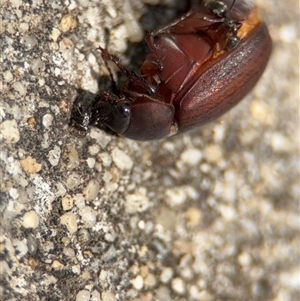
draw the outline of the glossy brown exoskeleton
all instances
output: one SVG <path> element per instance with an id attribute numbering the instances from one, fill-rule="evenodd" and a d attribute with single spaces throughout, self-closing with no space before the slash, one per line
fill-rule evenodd
<path id="1" fill-rule="evenodd" d="M 140 140 L 148 140 L 159 139 L 182 133 L 212 121 L 227 111 L 239 102 L 254 86 L 263 72 L 269 59 L 272 47 L 272 43 L 266 25 L 259 19 L 255 6 L 244 0 L 211 0 L 200 4 L 197 10 L 192 10 L 179 20 L 161 29 L 155 31 L 146 37 L 150 52 L 143 64 L 139 75 L 127 70 L 103 48 L 99 47 L 104 59 L 114 61 L 128 79 L 127 83 L 119 95 L 106 92 L 99 94 L 86 111 L 81 114 L 83 127 L 94 125 L 101 127 L 107 127 L 113 131 L 131 139 Z"/>

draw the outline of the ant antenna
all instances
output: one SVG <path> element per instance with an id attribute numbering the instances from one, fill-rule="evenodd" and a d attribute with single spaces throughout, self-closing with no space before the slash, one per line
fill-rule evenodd
<path id="1" fill-rule="evenodd" d="M 228 16 L 233 8 L 234 4 L 235 4 L 236 0 L 233 0 L 231 5 L 229 9 L 226 14 Z"/>

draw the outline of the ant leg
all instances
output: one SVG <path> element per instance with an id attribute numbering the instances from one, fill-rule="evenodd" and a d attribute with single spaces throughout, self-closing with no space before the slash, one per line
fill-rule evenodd
<path id="1" fill-rule="evenodd" d="M 156 44 L 155 43 L 154 38 L 155 34 L 153 32 L 148 34 L 145 37 L 146 42 L 148 46 L 151 51 L 151 53 L 154 59 L 154 61 L 157 71 L 161 72 L 163 70 L 163 66 L 161 62 L 160 58 L 158 54 L 158 48 Z"/>
<path id="2" fill-rule="evenodd" d="M 112 61 L 119 69 L 128 79 L 128 81 L 140 86 L 141 87 L 150 95 L 152 95 L 156 92 L 156 88 L 147 81 L 142 77 L 136 74 L 135 72 L 127 70 L 120 62 L 118 59 L 117 59 L 112 55 L 105 49 L 100 46 L 96 49 L 100 50 L 101 54 L 106 66 L 107 67 L 112 79 L 114 85 L 115 85 L 115 81 L 113 79 L 111 71 L 107 63 L 108 60 Z"/>

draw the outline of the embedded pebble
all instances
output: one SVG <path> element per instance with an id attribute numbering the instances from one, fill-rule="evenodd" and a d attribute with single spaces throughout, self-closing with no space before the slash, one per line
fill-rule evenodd
<path id="1" fill-rule="evenodd" d="M 74 258 L 76 254 L 75 253 L 74 249 L 69 247 L 65 247 L 67 248 L 64 248 L 63 253 L 70 258 Z"/>
<path id="2" fill-rule="evenodd" d="M 51 268 L 53 268 L 55 270 L 62 270 L 64 266 L 60 261 L 56 260 L 54 260 L 51 266 Z"/>
<path id="3" fill-rule="evenodd" d="M 63 16 L 60 21 L 59 28 L 64 33 L 73 29 L 77 26 L 77 22 L 75 18 L 70 14 L 67 14 Z"/>
<path id="4" fill-rule="evenodd" d="M 192 166 L 198 165 L 199 163 L 202 159 L 202 152 L 198 149 L 194 148 L 190 148 L 181 153 L 180 158 L 185 164 Z"/>
<path id="5" fill-rule="evenodd" d="M 69 39 L 67 38 L 63 38 L 59 43 L 59 50 L 61 53 L 63 57 L 66 61 L 71 60 L 74 55 L 74 46 L 73 42 Z"/>
<path id="6" fill-rule="evenodd" d="M 69 195 L 67 195 L 63 197 L 61 203 L 62 201 L 62 207 L 64 211 L 69 210 L 73 207 L 73 198 Z"/>
<path id="7" fill-rule="evenodd" d="M 186 290 L 184 282 L 181 278 L 177 277 L 173 279 L 171 283 L 171 288 L 172 286 L 173 291 L 180 295 L 183 295 L 184 294 Z"/>
<path id="8" fill-rule="evenodd" d="M 123 4 L 123 10 L 124 14 L 123 14 L 125 25 L 126 26 L 129 38 L 129 41 L 134 43 L 139 42 L 143 39 L 144 35 L 144 31 L 141 26 L 139 22 L 137 22 L 137 18 L 135 15 L 130 3 L 130 1 L 124 1 Z"/>
<path id="9" fill-rule="evenodd" d="M 41 164 L 37 163 L 36 159 L 31 157 L 32 156 L 29 156 L 25 158 L 21 160 L 20 159 L 20 163 L 24 171 L 28 173 L 36 173 L 40 171 L 42 166 Z"/>
<path id="10" fill-rule="evenodd" d="M 190 224 L 194 227 L 197 226 L 201 222 L 202 218 L 202 213 L 198 208 L 192 207 L 187 210 L 187 219 Z"/>
<path id="11" fill-rule="evenodd" d="M 77 223 L 75 214 L 71 212 L 69 212 L 61 216 L 60 220 L 61 224 L 65 225 L 70 233 L 73 233 L 77 231 Z"/>
<path id="12" fill-rule="evenodd" d="M 130 281 L 135 289 L 140 290 L 143 288 L 144 284 L 144 283 L 143 279 L 141 275 L 138 275 L 137 277 L 131 280 Z"/>
<path id="13" fill-rule="evenodd" d="M 62 196 L 66 194 L 66 190 L 64 186 L 63 187 L 62 182 L 61 184 L 60 182 L 56 184 L 56 190 L 55 195 L 58 197 Z"/>
<path id="14" fill-rule="evenodd" d="M 90 239 L 90 235 L 89 231 L 83 228 L 82 227 L 79 231 L 78 235 L 78 239 L 81 243 L 85 243 L 89 241 Z"/>
<path id="15" fill-rule="evenodd" d="M 106 233 L 104 237 L 105 240 L 111 242 L 115 241 L 116 237 L 117 237 L 116 233 L 112 231 L 114 233 Z"/>
<path id="16" fill-rule="evenodd" d="M 290 150 L 292 144 L 287 137 L 282 134 L 278 132 L 274 132 L 272 135 L 271 140 L 271 146 L 273 151 L 276 152 L 280 153 L 281 152 L 286 152 Z"/>
<path id="17" fill-rule="evenodd" d="M 209 145 L 203 150 L 203 154 L 206 160 L 213 163 L 218 163 L 222 158 L 222 151 L 219 145 Z"/>
<path id="18" fill-rule="evenodd" d="M 62 156 L 61 165 L 62 169 L 71 170 L 75 168 L 79 165 L 79 158 L 77 150 L 71 145 L 69 144 L 65 146 L 64 151 Z"/>
<path id="19" fill-rule="evenodd" d="M 25 48 L 25 51 L 29 51 L 33 49 L 37 44 L 38 42 L 36 38 L 37 37 L 31 36 L 26 36 L 22 38 L 21 41 Z"/>
<path id="20" fill-rule="evenodd" d="M 15 143 L 19 141 L 20 137 L 20 135 L 17 123 L 15 120 L 7 120 L 0 124 L 0 140 L 5 139 L 7 143 Z"/>
<path id="21" fill-rule="evenodd" d="M 292 23 L 287 23 L 289 24 L 284 24 L 280 26 L 279 33 L 280 40 L 285 44 L 286 43 L 293 43 L 297 38 L 298 31 L 296 26 Z"/>
<path id="22" fill-rule="evenodd" d="M 241 266 L 245 267 L 250 266 L 251 262 L 252 262 L 250 254 L 246 252 L 242 252 L 238 257 L 238 261 Z"/>
<path id="23" fill-rule="evenodd" d="M 117 147 L 113 149 L 112 154 L 112 159 L 116 165 L 116 166 L 122 170 L 130 170 L 132 167 L 133 166 L 133 162 L 131 158 L 124 152 L 118 148 Z"/>
<path id="24" fill-rule="evenodd" d="M 89 168 L 92 168 L 90 169 L 94 168 L 96 161 L 94 158 L 88 158 L 86 161 Z"/>
<path id="25" fill-rule="evenodd" d="M 94 226 L 96 221 L 96 212 L 89 206 L 85 206 L 84 208 L 80 209 L 79 214 L 81 215 L 81 219 L 85 226 L 85 227 L 90 228 Z"/>
<path id="26" fill-rule="evenodd" d="M 14 82 L 12 86 L 14 90 L 18 92 L 20 95 L 21 96 L 25 96 L 27 92 L 27 90 L 23 83 L 19 82 Z"/>
<path id="27" fill-rule="evenodd" d="M 99 153 L 97 157 L 97 159 L 99 162 L 103 164 L 103 166 L 108 167 L 111 165 L 112 161 L 112 159 L 110 155 L 106 152 L 102 153 Z"/>
<path id="28" fill-rule="evenodd" d="M 59 163 L 60 158 L 61 154 L 61 150 L 59 146 L 55 145 L 53 149 L 49 151 L 48 155 L 48 159 L 51 165 L 53 166 L 57 166 Z"/>
<path id="29" fill-rule="evenodd" d="M 80 290 L 76 296 L 76 301 L 89 301 L 90 299 L 90 292 L 87 290 Z"/>
<path id="30" fill-rule="evenodd" d="M 11 198 L 15 200 L 16 199 L 19 197 L 18 190 L 17 189 L 12 187 L 12 188 L 9 189 L 9 194 Z"/>
<path id="31" fill-rule="evenodd" d="M 23 226 L 26 228 L 30 228 L 34 229 L 38 227 L 39 223 L 39 218 L 36 212 L 32 210 L 33 211 L 26 212 L 23 217 Z"/>
<path id="32" fill-rule="evenodd" d="M 100 149 L 99 145 L 95 144 L 94 144 L 88 147 L 88 153 L 93 156 L 97 155 L 99 153 Z"/>
<path id="33" fill-rule="evenodd" d="M 3 78 L 5 82 L 11 82 L 13 79 L 13 75 L 10 70 L 6 70 L 8 71 L 3 72 Z"/>
<path id="34" fill-rule="evenodd" d="M 166 268 L 163 268 L 161 273 L 160 276 L 160 281 L 163 283 L 168 283 L 171 279 L 172 278 L 174 273 L 172 268 L 168 267 L 164 267 Z"/>
<path id="35" fill-rule="evenodd" d="M 43 61 L 39 58 L 33 60 L 31 66 L 32 64 L 32 69 L 34 74 L 36 75 L 38 74 L 45 69 L 45 65 Z"/>
<path id="36" fill-rule="evenodd" d="M 225 136 L 225 127 L 222 125 L 216 125 L 214 128 L 214 135 L 213 135 L 215 143 L 216 142 L 220 142 L 224 140 Z"/>
<path id="37" fill-rule="evenodd" d="M 154 287 L 156 284 L 157 283 L 155 275 L 151 273 L 149 273 L 145 276 L 144 281 L 144 285 L 150 288 Z"/>
<path id="38" fill-rule="evenodd" d="M 61 33 L 60 30 L 56 29 L 58 28 L 53 28 L 52 32 L 50 36 L 51 39 L 55 42 L 57 41 L 59 36 L 60 36 Z"/>
<path id="39" fill-rule="evenodd" d="M 125 209 L 127 213 L 133 213 L 142 212 L 148 209 L 149 207 L 149 200 L 147 196 L 139 193 L 135 193 L 137 194 L 130 194 L 126 196 L 125 203 Z"/>
<path id="40" fill-rule="evenodd" d="M 184 187 L 175 187 L 166 190 L 165 193 L 166 202 L 171 206 L 177 206 L 183 204 L 186 200 L 187 197 L 186 192 L 183 188 Z"/>
<path id="41" fill-rule="evenodd" d="M 54 119 L 52 115 L 50 114 L 45 114 L 42 119 L 42 123 L 45 128 L 47 129 L 51 127 L 53 120 Z"/>
<path id="42" fill-rule="evenodd" d="M 105 301 L 115 301 L 117 300 L 115 294 L 109 291 L 103 291 L 102 294 L 102 300 Z"/>
<path id="43" fill-rule="evenodd" d="M 84 207 L 85 205 L 85 200 L 83 195 L 81 194 L 76 194 L 73 198 L 76 205 L 79 209 Z"/>
<path id="44" fill-rule="evenodd" d="M 91 294 L 91 296 L 90 301 L 101 301 L 104 299 L 101 300 L 101 298 L 100 294 L 97 290 L 93 290 Z"/>
<path id="45" fill-rule="evenodd" d="M 22 257 L 26 255 L 28 252 L 28 248 L 26 239 L 18 240 L 20 239 L 14 239 L 12 242 L 13 245 L 16 251 L 16 254 L 18 254 L 18 257 Z"/>
<path id="46" fill-rule="evenodd" d="M 72 190 L 76 188 L 80 185 L 81 180 L 80 176 L 76 173 L 73 173 L 69 175 L 66 181 L 66 185 L 68 189 Z"/>
<path id="47" fill-rule="evenodd" d="M 97 196 L 100 189 L 100 185 L 95 179 L 91 179 L 93 180 L 90 180 L 86 187 L 84 188 L 82 193 L 85 198 L 85 200 L 89 202 L 95 200 Z"/>
<path id="48" fill-rule="evenodd" d="M 90 131 L 90 136 L 91 138 L 96 140 L 97 144 L 98 144 L 104 149 L 108 144 L 111 140 L 112 139 L 110 135 L 108 135 L 103 131 L 95 127 L 92 127 Z"/>

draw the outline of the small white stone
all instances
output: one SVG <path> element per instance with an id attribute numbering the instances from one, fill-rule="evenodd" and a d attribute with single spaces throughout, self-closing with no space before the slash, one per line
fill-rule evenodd
<path id="1" fill-rule="evenodd" d="M 100 184 L 95 179 L 91 179 L 93 180 L 90 180 L 86 187 L 83 190 L 83 194 L 87 202 L 94 201 L 96 198 L 100 189 Z"/>
<path id="2" fill-rule="evenodd" d="M 272 135 L 271 140 L 271 146 L 274 152 L 278 152 L 278 153 L 282 152 L 286 152 L 290 150 L 292 146 L 291 140 L 290 142 L 289 139 L 281 133 L 276 132 Z"/>
<path id="3" fill-rule="evenodd" d="M 166 201 L 170 206 L 177 206 L 182 204 L 185 202 L 187 197 L 186 192 L 183 187 L 175 187 L 168 189 L 165 191 L 165 195 Z"/>
<path id="4" fill-rule="evenodd" d="M 218 145 L 210 145 L 204 148 L 206 149 L 203 150 L 203 154 L 206 160 L 213 163 L 217 163 L 222 160 L 222 156 L 223 158 L 221 147 Z"/>
<path id="5" fill-rule="evenodd" d="M 81 271 L 80 269 L 80 265 L 79 264 L 77 265 L 72 266 L 72 272 L 75 274 L 79 275 Z"/>
<path id="6" fill-rule="evenodd" d="M 63 253 L 70 258 L 74 258 L 76 254 L 75 253 L 74 249 L 70 247 L 66 247 L 65 249 L 64 247 Z"/>
<path id="7" fill-rule="evenodd" d="M 26 255 L 28 251 L 28 248 L 26 239 L 21 240 L 17 239 L 14 239 L 12 242 L 14 247 L 16 251 L 17 256 L 18 258 L 22 257 Z"/>
<path id="8" fill-rule="evenodd" d="M 81 181 L 80 177 L 77 173 L 73 173 L 69 175 L 66 181 L 66 185 L 68 189 L 72 189 L 71 190 L 76 188 L 80 185 Z"/>
<path id="9" fill-rule="evenodd" d="M 102 300 L 105 301 L 115 301 L 117 300 L 115 294 L 109 291 L 103 291 L 102 294 Z"/>
<path id="10" fill-rule="evenodd" d="M 23 226 L 26 228 L 33 228 L 33 229 L 38 227 L 39 223 L 39 218 L 36 212 L 32 210 L 33 211 L 26 212 L 23 217 Z"/>
<path id="11" fill-rule="evenodd" d="M 177 277 L 175 278 L 174 278 L 171 284 L 173 291 L 180 295 L 183 295 L 184 294 L 186 290 L 184 282 L 181 278 Z"/>
<path id="12" fill-rule="evenodd" d="M 238 263 L 239 261 L 240 265 L 246 267 L 244 266 L 248 266 L 250 265 L 252 260 L 251 259 L 251 255 L 250 257 L 249 253 L 243 252 L 238 256 Z"/>
<path id="13" fill-rule="evenodd" d="M 17 123 L 15 120 L 7 120 L 0 124 L 0 140 L 4 139 L 8 142 L 6 143 L 15 143 L 19 141 L 20 137 L 20 135 Z"/>
<path id="14" fill-rule="evenodd" d="M 10 70 L 8 70 L 3 73 L 3 77 L 5 82 L 11 82 L 13 79 L 13 75 Z"/>
<path id="15" fill-rule="evenodd" d="M 145 276 L 144 281 L 144 285 L 148 287 L 154 287 L 156 284 L 157 283 L 155 275 L 151 273 L 149 273 Z"/>
<path id="16" fill-rule="evenodd" d="M 172 278 L 174 273 L 173 274 L 173 269 L 169 267 L 165 267 L 167 268 L 163 268 L 160 276 L 160 281 L 163 283 L 168 283 L 171 279 Z"/>
<path id="17" fill-rule="evenodd" d="M 9 194 L 11 198 L 15 200 L 16 199 L 19 197 L 18 190 L 17 189 L 12 187 L 12 188 L 9 189 Z"/>
<path id="18" fill-rule="evenodd" d="M 186 164 L 191 166 L 195 166 L 199 164 L 199 163 L 202 159 L 202 152 L 198 149 L 194 148 L 190 148 L 181 153 L 180 159 Z"/>
<path id="19" fill-rule="evenodd" d="M 229 206 L 221 205 L 222 204 L 218 205 L 218 209 L 222 216 L 224 218 L 228 221 L 230 221 L 237 217 L 237 215 L 235 209 L 233 207 Z"/>
<path id="20" fill-rule="evenodd" d="M 290 43 L 294 42 L 297 38 L 297 28 L 294 23 L 294 22 L 291 23 L 282 25 L 280 28 L 279 32 L 279 36 L 283 43 Z"/>
<path id="21" fill-rule="evenodd" d="M 117 167 L 121 169 L 122 170 L 131 170 L 133 163 L 132 159 L 124 152 L 117 147 L 113 149 L 112 154 L 112 158 Z"/>
<path id="22" fill-rule="evenodd" d="M 87 206 L 83 207 L 85 208 L 80 209 L 79 214 L 81 215 L 81 219 L 85 226 L 85 227 L 90 228 L 94 226 L 96 221 L 96 213 L 91 207 Z"/>
<path id="23" fill-rule="evenodd" d="M 50 37 L 54 42 L 57 42 L 58 38 L 59 37 L 61 33 L 59 29 L 55 28 L 53 28 Z"/>
<path id="24" fill-rule="evenodd" d="M 143 279 L 141 275 L 138 275 L 138 276 L 130 281 L 135 289 L 140 290 L 143 288 L 144 284 L 144 283 Z"/>
<path id="25" fill-rule="evenodd" d="M 100 294 L 97 290 L 93 290 L 91 294 L 91 296 L 90 301 L 102 301 L 101 298 Z"/>
<path id="26" fill-rule="evenodd" d="M 96 162 L 94 158 L 88 158 L 86 161 L 89 168 L 92 168 L 90 169 L 94 168 Z"/>
<path id="27" fill-rule="evenodd" d="M 126 28 L 127 28 L 128 37 L 130 42 L 139 42 L 143 39 L 144 35 L 144 32 L 139 22 L 138 21 L 137 16 L 135 15 L 130 3 L 130 1 L 126 0 L 123 3 L 123 9 L 124 15 L 123 15 Z"/>
<path id="28" fill-rule="evenodd" d="M 76 297 L 76 301 L 89 301 L 90 299 L 90 292 L 86 290 L 83 290 L 79 291 Z"/>
<path id="29" fill-rule="evenodd" d="M 75 233 L 77 230 L 77 223 L 75 214 L 71 212 L 69 212 L 61 216 L 60 220 L 61 224 L 66 225 L 67 228 L 70 233 Z"/>
<path id="30" fill-rule="evenodd" d="M 146 211 L 149 207 L 149 201 L 148 197 L 140 193 L 135 193 L 137 194 L 130 194 L 126 196 L 125 209 L 127 213 L 133 213 Z"/>
<path id="31" fill-rule="evenodd" d="M 79 209 L 83 208 L 85 205 L 85 200 L 83 195 L 81 194 L 76 194 L 73 198 L 76 205 Z"/>
<path id="32" fill-rule="evenodd" d="M 98 154 L 98 158 L 97 158 L 99 162 L 101 162 L 103 166 L 108 167 L 111 165 L 112 161 L 112 159 L 110 155 L 106 152 Z"/>
<path id="33" fill-rule="evenodd" d="M 20 94 L 20 96 L 25 96 L 27 91 L 27 90 L 23 83 L 19 82 L 14 82 L 12 86 L 14 90 Z"/>
<path id="34" fill-rule="evenodd" d="M 105 132 L 95 127 L 92 127 L 90 131 L 90 136 L 91 138 L 96 140 L 97 144 L 98 144 L 104 149 L 108 144 L 111 140 L 111 136 L 106 134 Z M 97 85 L 97 89 L 96 92 L 98 90 L 98 86 Z M 92 92 L 94 91 L 88 90 Z"/>
<path id="35" fill-rule="evenodd" d="M 47 129 L 51 127 L 53 120 L 53 116 L 50 114 L 45 114 L 43 117 L 42 122 L 43 126 Z"/>
<path id="36" fill-rule="evenodd" d="M 99 145 L 95 144 L 94 144 L 90 146 L 89 145 L 88 151 L 90 155 L 94 156 L 98 154 L 100 150 L 100 149 Z"/>
<path id="37" fill-rule="evenodd" d="M 59 162 L 61 155 L 61 151 L 60 147 L 56 145 L 53 149 L 49 151 L 48 155 L 48 159 L 51 165 L 53 166 L 57 166 L 59 163 Z"/>

